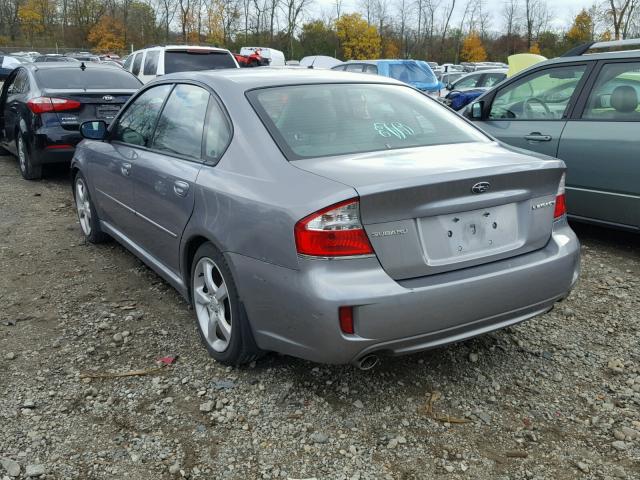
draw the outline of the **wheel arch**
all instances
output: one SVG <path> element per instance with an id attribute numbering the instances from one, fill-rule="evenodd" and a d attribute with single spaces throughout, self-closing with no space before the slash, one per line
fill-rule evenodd
<path id="1" fill-rule="evenodd" d="M 181 255 L 181 269 L 188 301 L 191 303 L 191 272 L 195 255 L 198 249 L 205 243 L 210 243 L 224 255 L 224 251 L 217 241 L 213 240 L 211 235 L 206 234 L 199 232 L 195 232 L 188 235 L 186 239 L 183 239 L 183 243 Z M 235 272 L 231 272 L 235 277 Z"/>

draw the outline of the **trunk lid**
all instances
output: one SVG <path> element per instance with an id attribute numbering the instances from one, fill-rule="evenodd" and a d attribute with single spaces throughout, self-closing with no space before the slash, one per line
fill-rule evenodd
<path id="1" fill-rule="evenodd" d="M 564 166 L 561 160 L 537 157 L 516 149 L 506 148 L 495 143 L 468 143 L 464 144 L 435 146 L 297 161 L 292 163 L 297 167 L 353 187 L 359 193 L 362 222 L 381 265 L 392 278 L 400 280 L 464 268 L 521 254 L 541 248 L 547 243 L 551 235 L 555 197 Z"/>
<path id="2" fill-rule="evenodd" d="M 58 120 L 64 129 L 69 130 L 78 130 L 79 126 L 82 122 L 96 119 L 103 120 L 109 125 L 121 108 L 135 91 L 129 89 L 115 90 L 111 89 L 107 91 L 86 89 L 47 89 L 43 91 L 43 96 L 74 100 L 80 102 L 81 106 L 79 109 L 56 112 Z"/>

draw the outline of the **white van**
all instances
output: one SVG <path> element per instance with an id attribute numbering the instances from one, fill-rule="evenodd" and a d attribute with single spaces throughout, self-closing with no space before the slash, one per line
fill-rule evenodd
<path id="1" fill-rule="evenodd" d="M 234 56 L 228 50 L 214 47 L 177 45 L 175 46 L 159 46 L 142 49 L 134 52 L 127 57 L 124 68 L 134 74 L 145 84 L 157 76 L 176 72 L 195 71 L 230 68 L 239 68 Z"/>
<path id="2" fill-rule="evenodd" d="M 240 51 L 240 55 L 247 56 L 252 55 L 255 51 L 259 53 L 261 57 L 269 60 L 269 66 L 285 66 L 285 57 L 283 52 L 272 48 L 260 47 L 242 47 Z"/>

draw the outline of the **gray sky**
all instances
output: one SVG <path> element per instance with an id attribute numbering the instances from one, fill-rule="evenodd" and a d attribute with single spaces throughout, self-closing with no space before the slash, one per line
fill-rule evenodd
<path id="1" fill-rule="evenodd" d="M 546 0 L 553 15 L 554 19 L 552 23 L 554 28 L 564 28 L 571 23 L 576 14 L 583 8 L 589 8 L 597 0 Z M 496 19 L 496 23 L 492 26 L 491 30 L 500 31 L 502 19 L 501 11 L 504 4 L 504 0 L 485 0 L 485 3 L 492 13 L 492 17 Z M 314 13 L 319 15 L 323 12 L 335 12 L 335 0 L 315 0 L 315 4 Z M 358 11 L 359 0 L 344 0 L 343 7 L 344 12 Z M 457 12 L 461 15 L 466 0 L 458 0 Z M 597 3 L 602 3 L 598 0 Z"/>

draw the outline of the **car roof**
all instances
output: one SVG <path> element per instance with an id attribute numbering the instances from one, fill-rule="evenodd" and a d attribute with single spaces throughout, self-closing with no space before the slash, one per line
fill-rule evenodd
<path id="1" fill-rule="evenodd" d="M 303 68 L 297 69 L 285 67 L 260 67 L 251 69 L 226 69 L 191 72 L 179 72 L 166 75 L 158 78 L 158 83 L 167 80 L 188 80 L 199 81 L 210 85 L 223 84 L 240 89 L 244 91 L 259 88 L 308 84 L 339 83 L 366 83 L 406 85 L 396 80 L 386 77 L 367 74 L 349 73 L 325 69 L 315 69 Z"/>
<path id="2" fill-rule="evenodd" d="M 26 64 L 22 66 L 34 72 L 41 70 L 77 69 L 81 69 L 82 62 L 33 62 L 35 63 Z M 96 70 L 113 71 L 113 67 L 94 63 L 85 64 L 86 69 Z"/>
<path id="3" fill-rule="evenodd" d="M 470 72 L 461 72 L 466 74 L 464 76 L 468 75 L 492 73 L 503 73 L 507 74 L 508 70 L 507 68 L 495 68 L 491 69 L 486 69 L 478 70 Z M 461 73 L 459 72 L 446 72 L 449 73 Z"/>

